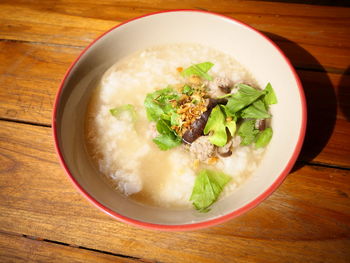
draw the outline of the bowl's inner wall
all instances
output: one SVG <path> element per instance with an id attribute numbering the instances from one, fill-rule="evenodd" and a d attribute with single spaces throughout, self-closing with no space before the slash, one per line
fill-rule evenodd
<path id="1" fill-rule="evenodd" d="M 72 175 L 85 191 L 102 205 L 119 214 L 133 219 L 156 224 L 186 224 L 204 221 L 232 212 L 251 202 L 263 193 L 275 182 L 287 165 L 293 153 L 300 133 L 302 116 L 300 96 L 296 81 L 286 62 L 276 49 L 264 38 L 252 30 L 234 21 L 213 14 L 185 11 L 177 12 L 163 13 L 132 21 L 117 28 L 106 34 L 91 46 L 81 57 L 72 69 L 64 83 L 57 112 L 56 122 L 59 146 L 64 160 Z M 185 42 L 193 42 L 211 46 L 231 55 L 248 69 L 263 87 L 270 81 L 276 92 L 279 103 L 272 107 L 274 136 L 268 147 L 265 157 L 256 171 L 240 188 L 229 197 L 215 204 L 209 213 L 199 213 L 193 210 L 172 210 L 146 207 L 135 203 L 119 194 L 105 182 L 91 162 L 84 145 L 84 119 L 87 105 L 91 92 L 96 86 L 105 71 L 118 60 L 136 51 L 155 45 Z"/>

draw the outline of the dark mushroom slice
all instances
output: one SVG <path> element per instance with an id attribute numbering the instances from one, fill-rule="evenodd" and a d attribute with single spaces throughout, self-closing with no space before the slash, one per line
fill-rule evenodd
<path id="1" fill-rule="evenodd" d="M 203 131 L 207 122 L 211 112 L 214 107 L 219 104 L 225 104 L 227 103 L 227 99 L 211 99 L 210 97 L 209 102 L 207 107 L 207 111 L 204 112 L 200 117 L 192 123 L 189 129 L 183 134 L 182 138 L 185 143 L 190 144 L 196 140 L 196 139 L 202 135 L 203 135 Z"/>
<path id="2" fill-rule="evenodd" d="M 224 93 L 228 94 L 229 93 L 230 93 L 232 88 L 232 84 L 230 79 L 225 77 L 219 77 L 214 80 L 214 81 L 219 89 L 220 90 Z"/>
<path id="3" fill-rule="evenodd" d="M 220 90 L 224 93 L 229 94 L 231 91 L 231 86 L 221 85 L 219 86 L 218 86 Z"/>
<path id="4" fill-rule="evenodd" d="M 202 114 L 198 119 L 193 122 L 188 130 L 183 134 L 182 138 L 185 143 L 190 144 L 193 142 L 202 135 L 206 124 L 212 109 L 210 109 L 203 113 Z"/>
<path id="5" fill-rule="evenodd" d="M 215 106 L 219 104 L 226 105 L 228 101 L 226 98 L 215 99 L 211 98 L 209 100 L 208 106 L 208 110 L 209 108 L 211 109 L 215 107 Z"/>

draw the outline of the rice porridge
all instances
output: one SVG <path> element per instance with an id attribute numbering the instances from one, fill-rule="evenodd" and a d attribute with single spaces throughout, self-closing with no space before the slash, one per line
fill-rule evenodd
<path id="1" fill-rule="evenodd" d="M 85 130 L 88 151 L 100 171 L 119 192 L 137 201 L 148 205 L 172 208 L 190 208 L 193 204 L 196 209 L 204 211 L 217 199 L 225 198 L 244 182 L 258 165 L 265 151 L 267 130 L 271 130 L 267 137 L 272 137 L 272 130 L 268 127 L 270 117 L 267 105 L 272 93 L 259 87 L 249 72 L 230 56 L 217 50 L 197 44 L 178 44 L 153 47 L 133 54 L 119 61 L 106 72 L 92 95 L 87 112 Z M 201 198 L 208 200 L 208 196 L 203 197 L 202 192 L 207 192 L 208 183 L 195 181 L 201 173 L 213 173 L 213 177 L 202 177 L 209 181 L 214 197 L 205 205 L 201 205 Z M 216 173 L 224 174 L 225 179 L 220 179 Z M 237 102 L 241 97 L 243 102 Z M 200 121 L 207 112 L 207 116 Z"/>

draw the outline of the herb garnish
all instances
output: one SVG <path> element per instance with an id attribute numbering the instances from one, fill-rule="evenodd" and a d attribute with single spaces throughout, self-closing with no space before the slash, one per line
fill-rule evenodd
<path id="1" fill-rule="evenodd" d="M 181 137 L 178 136 L 175 131 L 170 128 L 169 125 L 168 121 L 167 121 L 163 119 L 159 119 L 157 123 L 156 127 L 159 134 L 156 138 L 153 139 L 153 142 L 157 144 L 158 147 L 162 150 L 167 150 L 177 146 L 181 144 L 182 140 Z"/>
<path id="2" fill-rule="evenodd" d="M 218 105 L 213 108 L 213 109 L 211 113 L 204 129 L 204 134 L 206 135 L 210 132 L 214 133 L 210 135 L 209 134 L 208 140 L 213 144 L 220 147 L 224 146 L 227 142 L 227 134 L 226 129 L 227 127 L 229 131 L 232 136 L 234 135 L 236 129 L 236 125 L 235 121 L 231 118 L 226 117 L 226 115 L 223 109 L 224 109 L 224 105 Z"/>
<path id="3" fill-rule="evenodd" d="M 232 137 L 236 129 L 236 122 L 242 119 L 246 119 L 240 125 L 237 134 L 242 138 L 241 145 L 249 145 L 255 142 L 255 147 L 258 148 L 265 147 L 271 139 L 273 133 L 271 127 L 261 131 L 255 127 L 256 120 L 271 118 L 271 114 L 268 113 L 269 105 L 277 103 L 277 99 L 274 90 L 269 82 L 264 90 L 259 90 L 245 84 L 239 84 L 236 86 L 240 89 L 234 94 L 228 94 L 225 96 L 228 100 L 227 105 L 220 105 L 221 111 L 214 108 L 211 114 L 204 130 L 204 134 L 213 133 L 209 138 L 210 142 L 218 146 L 224 146 L 227 141 L 227 136 L 225 130 L 227 127 Z M 228 121 L 231 117 L 232 121 Z"/>
<path id="4" fill-rule="evenodd" d="M 191 82 L 191 78 L 188 78 L 186 83 L 182 85 L 173 87 L 172 86 L 147 94 L 144 103 L 147 116 L 150 121 L 157 122 L 157 130 L 159 134 L 153 141 L 156 143 L 161 150 L 167 150 L 177 146 L 181 143 L 182 136 L 191 125 L 201 114 L 207 110 L 206 87 L 201 78 L 212 79 L 207 73 L 213 65 L 210 61 L 194 65 L 182 71 L 182 76 L 187 77 L 198 76 L 195 83 Z M 165 127 L 166 125 L 167 129 L 158 127 Z"/>
<path id="5" fill-rule="evenodd" d="M 221 172 L 210 170 L 203 170 L 198 173 L 195 182 L 190 199 L 193 203 L 194 207 L 201 212 L 208 212 L 210 207 L 217 199 L 222 191 L 224 187 L 231 179 L 231 177 Z"/>
<path id="6" fill-rule="evenodd" d="M 264 147 L 268 144 L 272 137 L 273 133 L 272 128 L 269 127 L 264 130 L 258 133 L 256 138 L 255 145 L 256 148 L 260 148 Z"/>
<path id="7" fill-rule="evenodd" d="M 160 119 L 164 119 L 169 120 L 171 119 L 171 115 L 175 112 L 175 110 L 171 103 L 174 99 L 175 101 L 179 99 L 179 95 L 172 87 L 168 86 L 169 87 L 147 94 L 147 95 L 145 99 L 144 104 L 146 111 L 147 116 L 150 121 L 157 121 Z"/>
<path id="8" fill-rule="evenodd" d="M 270 118 L 271 116 L 268 112 L 268 111 L 263 100 L 259 99 L 243 110 L 242 109 L 241 117 L 245 119 L 250 118 L 259 119 L 263 119 Z"/>
<path id="9" fill-rule="evenodd" d="M 135 122 L 137 118 L 137 115 L 134 106 L 130 104 L 127 104 L 123 105 L 116 107 L 112 109 L 110 109 L 110 112 L 113 116 L 118 118 L 123 112 L 129 112 L 130 116 L 131 115 L 133 122 Z"/>
<path id="10" fill-rule="evenodd" d="M 215 65 L 210 62 L 205 62 L 193 65 L 181 71 L 181 75 L 187 79 L 186 83 L 182 85 L 174 87 L 169 86 L 166 88 L 147 94 L 144 103 L 146 109 L 147 117 L 150 121 L 156 122 L 156 128 L 159 135 L 152 140 L 161 150 L 167 150 L 182 144 L 182 137 L 184 133 L 196 119 L 200 118 L 202 114 L 208 110 L 209 97 L 207 87 L 203 80 L 214 80 L 207 72 Z M 212 108 L 208 119 L 205 125 L 203 132 L 212 144 L 221 147 L 226 145 L 229 137 L 234 137 L 236 134 L 241 137 L 241 145 L 250 145 L 254 143 L 256 148 L 265 147 L 271 140 L 273 133 L 272 128 L 269 127 L 261 131 L 256 126 L 257 120 L 264 120 L 272 117 L 269 113 L 269 105 L 277 103 L 277 99 L 274 90 L 269 82 L 263 91 L 242 83 L 235 86 L 239 90 L 233 94 L 227 94 L 221 97 L 227 99 L 227 105 L 219 104 Z M 208 212 L 210 207 L 218 198 L 224 187 L 232 178 L 228 175 L 224 173 L 212 170 L 204 169 L 198 173 L 195 182 L 190 199 L 193 203 L 194 207 L 201 212 Z M 121 114 L 117 112 L 125 110 L 129 110 L 130 106 L 125 105 L 123 109 L 113 109 L 113 114 Z"/>
<path id="11" fill-rule="evenodd" d="M 196 64 L 189 67 L 185 69 L 181 72 L 181 74 L 183 77 L 187 77 L 193 75 L 195 75 L 203 78 L 207 80 L 212 80 L 213 78 L 208 74 L 207 73 L 214 65 L 213 63 L 209 62 L 204 62 L 202 63 Z"/>
<path id="12" fill-rule="evenodd" d="M 229 97 L 228 102 L 226 106 L 228 110 L 231 114 L 234 114 L 240 110 L 251 104 L 261 96 L 264 95 L 265 92 L 261 90 L 258 90 L 252 87 L 245 84 L 237 84 L 238 88 L 239 88 L 238 92 Z"/>
<path id="13" fill-rule="evenodd" d="M 240 126 L 237 132 L 240 137 L 241 137 L 242 141 L 241 140 L 241 145 L 248 145 L 252 144 L 255 140 L 256 135 L 259 133 L 259 130 L 255 128 L 255 122 L 257 122 L 253 119 L 251 119 L 243 122 Z"/>

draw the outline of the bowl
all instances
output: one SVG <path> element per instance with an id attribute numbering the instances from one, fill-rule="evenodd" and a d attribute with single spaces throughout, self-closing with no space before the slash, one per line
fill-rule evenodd
<path id="1" fill-rule="evenodd" d="M 305 133 L 306 119 L 306 107 L 303 89 L 297 74 L 284 54 L 273 42 L 261 33 L 237 20 L 213 13 L 195 10 L 174 10 L 146 15 L 120 24 L 100 36 L 87 47 L 72 64 L 65 75 L 56 96 L 53 114 L 53 132 L 56 149 L 62 166 L 73 183 L 86 198 L 103 211 L 121 221 L 143 227 L 161 230 L 192 230 L 207 227 L 221 223 L 242 214 L 256 206 L 277 189 L 292 168 L 300 151 Z M 144 206 L 132 201 L 118 193 L 101 177 L 88 156 L 84 139 L 84 118 L 91 93 L 98 83 L 106 70 L 117 61 L 134 52 L 157 45 L 185 42 L 183 40 L 207 45 L 230 54 L 251 72 L 260 85 L 270 82 L 274 88 L 279 102 L 272 107 L 272 124 L 274 135 L 259 166 L 246 182 L 228 197 L 217 202 L 208 213 L 200 213 L 192 209 L 176 210 Z"/>

